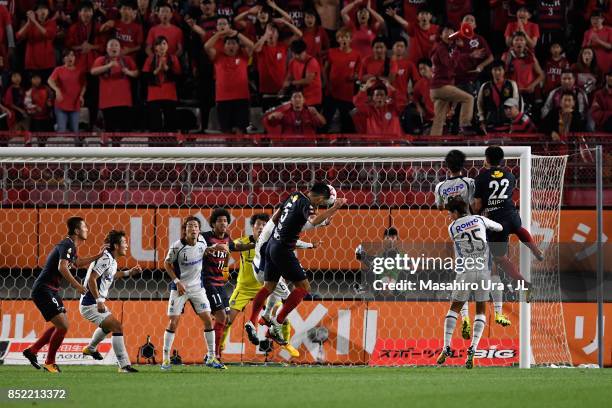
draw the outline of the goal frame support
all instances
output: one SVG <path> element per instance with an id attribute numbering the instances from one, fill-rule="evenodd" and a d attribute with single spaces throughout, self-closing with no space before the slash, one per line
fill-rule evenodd
<path id="1" fill-rule="evenodd" d="M 258 158 L 262 162 L 296 161 L 300 159 L 317 160 L 324 162 L 369 162 L 400 161 L 404 159 L 443 159 L 450 149 L 461 149 L 469 159 L 484 159 L 486 146 L 465 146 L 447 147 L 441 146 L 423 147 L 416 147 L 5 147 L 0 149 L 0 162 L 28 161 L 33 162 L 48 162 L 57 161 L 77 163 L 84 163 L 97 159 L 121 160 L 131 158 L 139 162 L 158 162 L 188 160 L 192 162 L 208 162 L 223 161 L 248 162 Z M 531 146 L 504 146 L 505 157 L 520 160 L 520 214 L 523 226 L 526 230 L 531 231 Z M 532 359 L 530 330 L 531 322 L 531 313 L 530 304 L 526 302 L 525 293 L 521 292 L 519 311 L 519 368 L 530 368 Z M 531 256 L 527 247 L 520 245 L 520 269 L 525 279 L 530 280 Z"/>

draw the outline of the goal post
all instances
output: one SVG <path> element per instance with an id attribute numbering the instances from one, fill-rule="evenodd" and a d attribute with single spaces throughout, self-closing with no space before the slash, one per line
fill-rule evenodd
<path id="1" fill-rule="evenodd" d="M 352 205 L 320 233 L 334 242 L 350 242 L 351 248 L 334 245 L 307 257 L 305 267 L 313 277 L 313 287 L 326 303 L 318 309 L 315 301 L 305 310 L 297 309 L 295 335 L 316 363 L 385 365 L 385 359 L 373 359 L 373 354 L 387 344 L 393 344 L 400 353 L 423 340 L 427 344 L 425 354 L 439 346 L 432 339 L 442 337 L 443 315 L 436 316 L 445 298 L 439 294 L 425 296 L 425 301 L 400 294 L 382 299 L 368 297 L 354 290 L 362 276 L 350 255 L 360 233 L 373 238 L 384 227 L 399 223 L 403 241 L 417 240 L 424 236 L 443 237 L 443 216 L 433 209 L 433 187 L 445 177 L 444 158 L 451 149 L 465 152 L 467 176 L 474 177 L 482 166 L 486 146 L 441 146 L 435 147 L 83 147 L 8 147 L 0 149 L 0 225 L 8 228 L 15 217 L 24 217 L 37 235 L 24 254 L 15 254 L 0 265 L 10 276 L 1 283 L 0 290 L 15 302 L 2 309 L 3 313 L 13 307 L 16 316 L 29 295 L 27 284 L 44 262 L 46 251 L 62 238 L 64 217 L 82 212 L 89 215 L 96 243 L 112 227 L 124 227 L 130 236 L 132 255 L 128 263 L 139 261 L 151 272 L 112 289 L 127 325 L 137 324 L 139 341 L 164 325 L 164 316 L 132 316 L 139 302 L 167 301 L 166 278 L 160 271 L 159 261 L 169 241 L 178 237 L 177 222 L 181 217 L 220 206 L 239 210 L 245 226 L 233 224 L 230 233 L 234 239 L 248 232 L 248 214 L 277 206 L 291 191 L 302 190 L 314 180 L 325 180 L 336 188 L 339 197 L 346 196 Z M 530 231 L 535 210 L 546 220 L 547 227 L 555 232 L 549 243 L 558 237 L 559 217 L 566 156 L 557 156 L 544 159 L 532 155 L 529 146 L 503 146 L 506 164 L 519 179 L 519 206 L 523 227 Z M 538 315 L 535 324 L 532 320 L 532 304 L 526 303 L 522 293 L 516 310 L 519 320 L 516 335 L 519 368 L 528 368 L 535 364 L 571 364 L 562 318 L 558 263 L 551 261 L 537 279 L 546 287 L 538 301 L 561 313 L 561 320 Z M 261 353 L 248 350 L 237 333 L 229 339 L 228 347 L 241 362 L 262 357 Z M 527 280 L 533 277 L 530 252 L 523 244 L 518 251 L 520 271 Z M 5 233 L 0 242 L 1 250 L 14 250 L 17 237 Z M 182 340 L 176 335 L 181 354 L 200 343 L 192 339 Z M 308 318 L 319 312 L 334 317 L 322 317 L 317 326 L 310 327 Z M 330 341 L 318 339 L 322 329 L 329 329 Z M 77 308 L 72 307 L 71 320 L 81 320 Z M 543 332 L 534 348 L 531 343 L 535 332 Z M 512 336 L 503 334 L 495 337 L 505 337 L 504 344 L 514 344 Z M 417 314 L 414 319 L 396 315 L 408 311 Z M 65 290 L 66 299 L 77 299 L 73 290 Z M 397 364 L 413 364 L 410 359 L 397 358 Z M 34 313 L 24 319 L 42 320 Z M 86 337 L 86 331 L 79 330 L 77 338 Z M 493 366 L 504 361 L 491 357 Z M 548 341 L 553 343 L 554 353 L 548 351 Z M 241 320 L 232 329 L 241 331 Z M 554 168 L 554 173 L 545 174 L 546 168 Z M 189 336 L 202 336 L 196 329 Z M 414 364 L 427 364 L 417 357 Z M 36 215 L 22 215 L 29 211 L 37 211 Z M 497 344 L 489 346 L 494 355 Z M 52 214 L 40 212 L 58 210 Z"/>

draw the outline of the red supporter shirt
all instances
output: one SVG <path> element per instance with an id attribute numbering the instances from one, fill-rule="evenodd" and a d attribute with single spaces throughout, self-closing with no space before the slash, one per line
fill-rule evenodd
<path id="1" fill-rule="evenodd" d="M 306 105 L 312 106 L 321 104 L 322 100 L 322 87 L 320 66 L 316 58 L 308 56 L 304 62 L 298 60 L 294 58 L 290 61 L 288 70 L 294 80 L 300 80 L 305 78 L 309 74 L 314 74 L 314 78 L 312 82 L 304 87 L 302 87 Z"/>
<path id="2" fill-rule="evenodd" d="M 28 113 L 32 119 L 37 120 L 43 120 L 50 119 L 50 108 L 48 103 L 50 96 L 50 90 L 45 86 L 41 86 L 37 88 L 33 87 L 26 92 L 26 102 L 28 99 L 31 104 L 31 107 L 26 106 Z"/>
<path id="3" fill-rule="evenodd" d="M 365 121 L 365 130 L 368 135 L 391 135 L 398 136 L 402 135 L 397 106 L 393 101 L 389 102 L 382 108 L 375 108 L 368 100 L 368 96 L 367 92 L 361 91 L 354 97 L 354 102 L 359 114 L 363 114 Z"/>
<path id="4" fill-rule="evenodd" d="M 229 253 L 219 250 L 206 255 L 203 260 L 203 268 L 202 272 L 204 284 L 214 286 L 223 286 L 227 280 L 224 271 L 228 261 Z M 217 244 L 224 244 L 228 246 L 230 251 L 235 251 L 235 245 L 228 234 L 225 234 L 223 238 L 219 238 L 214 235 L 213 231 L 208 231 L 201 234 L 204 238 L 209 248 Z"/>
<path id="5" fill-rule="evenodd" d="M 66 40 L 66 47 L 71 48 L 79 46 L 86 41 L 91 44 L 98 46 L 98 50 L 91 50 L 87 53 L 83 53 L 75 50 L 76 60 L 76 66 L 83 71 L 89 71 L 91 68 L 95 59 L 100 56 L 100 50 L 104 49 L 105 45 L 99 34 L 99 24 L 95 24 L 93 21 L 86 25 L 79 21 L 71 25 L 67 33 Z"/>
<path id="6" fill-rule="evenodd" d="M 506 74 L 507 78 L 516 81 L 519 89 L 521 92 L 527 88 L 536 78 L 535 65 L 535 58 L 532 53 L 527 52 L 521 57 L 512 57 L 510 63 L 507 62 L 510 57 L 511 53 L 507 52 L 501 57 L 506 63 Z"/>
<path id="7" fill-rule="evenodd" d="M 162 36 L 166 37 L 168 41 L 168 53 L 173 55 L 177 53 L 178 47 L 183 44 L 183 34 L 181 30 L 176 26 L 171 24 L 166 26 L 159 24 L 151 28 L 147 36 L 146 43 L 149 46 L 153 47 L 154 42 L 157 37 Z"/>
<path id="8" fill-rule="evenodd" d="M 431 84 L 431 88 L 436 89 L 446 85 L 454 85 L 455 81 L 456 69 L 459 63 L 460 55 L 458 50 L 441 41 L 434 47 L 431 56 L 433 66 L 433 78 Z"/>
<path id="9" fill-rule="evenodd" d="M 427 0 L 403 0 L 403 16 L 406 21 L 412 24 L 417 24 L 417 17 L 419 9 L 427 4 Z"/>
<path id="10" fill-rule="evenodd" d="M 416 83 L 420 78 L 417 67 L 408 58 L 403 58 L 399 60 L 394 60 L 394 70 L 391 71 L 395 74 L 393 85 L 396 90 L 396 96 L 398 105 L 403 109 L 408 103 L 408 82 L 411 81 L 414 88 Z"/>
<path id="11" fill-rule="evenodd" d="M 361 26 L 358 28 L 352 21 L 348 26 L 352 33 L 351 48 L 355 50 L 364 58 L 372 54 L 372 42 L 377 36 L 379 29 L 379 24 L 377 23 L 372 24 L 369 26 Z"/>
<path id="12" fill-rule="evenodd" d="M 259 91 L 264 94 L 277 94 L 282 88 L 287 72 L 287 45 L 279 43 L 275 46 L 264 44 L 261 50 L 257 55 L 257 68 L 259 75 Z"/>
<path id="13" fill-rule="evenodd" d="M 408 48 L 408 57 L 413 63 L 417 64 L 420 59 L 425 58 L 429 58 L 437 37 L 438 26 L 434 24 L 431 24 L 428 30 L 424 30 L 417 24 L 408 24 L 406 31 L 410 38 L 410 44 Z"/>
<path id="14" fill-rule="evenodd" d="M 461 56 L 458 61 L 456 76 L 456 82 L 459 84 L 463 84 L 476 81 L 480 73 L 468 72 L 475 70 L 477 66 L 488 58 L 492 53 L 486 40 L 481 35 L 476 35 L 471 39 L 462 39 L 462 46 L 458 46 L 457 49 Z M 480 49 L 484 49 L 484 55 L 480 58 L 473 58 L 469 55 L 474 51 Z"/>
<path id="15" fill-rule="evenodd" d="M 464 16 L 472 12 L 472 0 L 446 0 L 446 13 L 447 21 L 453 25 L 457 29 L 458 29 Z"/>
<path id="16" fill-rule="evenodd" d="M 43 34 L 32 22 L 23 34 L 17 38 L 26 40 L 25 63 L 25 68 L 29 70 L 38 70 L 49 69 L 55 67 L 55 52 L 53 44 L 57 31 L 56 20 L 48 20 L 43 25 L 47 33 Z"/>
<path id="17" fill-rule="evenodd" d="M 5 60 L 5 66 L 6 64 L 6 60 L 8 48 L 8 44 L 6 36 L 6 28 L 8 25 L 12 25 L 12 21 L 11 16 L 8 11 L 6 7 L 0 4 L 0 54 Z"/>
<path id="18" fill-rule="evenodd" d="M 546 98 L 547 94 L 560 85 L 560 79 L 562 71 L 570 68 L 569 64 L 566 58 L 563 57 L 557 61 L 550 59 L 546 62 L 544 71 L 545 75 L 545 80 L 543 92 Z"/>
<path id="19" fill-rule="evenodd" d="M 524 30 L 529 37 L 539 39 L 540 35 L 539 25 L 529 21 L 524 25 Z M 514 32 L 518 31 L 518 21 L 514 21 L 507 24 L 504 35 L 507 38 L 511 38 Z"/>
<path id="20" fill-rule="evenodd" d="M 137 47 L 141 47 L 144 41 L 144 37 L 142 25 L 136 22 L 128 23 L 124 23 L 120 20 L 116 20 L 114 26 L 113 34 L 113 38 L 117 39 L 120 42 L 122 49 L 129 48 Z M 137 52 L 132 53 L 127 55 L 132 55 Z"/>
<path id="21" fill-rule="evenodd" d="M 132 58 L 126 56 L 117 59 L 120 65 L 112 68 L 110 72 L 107 72 L 99 76 L 100 80 L 99 105 L 100 110 L 113 107 L 132 106 L 132 100 L 131 85 L 129 77 L 122 73 L 123 66 L 130 70 L 136 70 L 136 65 Z M 94 61 L 93 68 L 105 65 L 111 61 L 108 57 L 99 57 Z"/>
<path id="22" fill-rule="evenodd" d="M 173 101 L 177 101 L 176 83 L 175 80 L 169 77 L 166 72 L 161 71 L 158 74 L 155 82 L 148 84 L 148 88 L 147 101 L 168 100 Z M 174 55 L 168 55 L 164 58 L 170 58 L 172 66 L 168 68 L 170 69 L 173 75 L 180 75 L 181 71 L 181 67 L 178 58 Z M 145 62 L 142 71 L 146 73 L 153 73 L 157 67 L 152 65 L 155 55 L 148 57 Z"/>
<path id="23" fill-rule="evenodd" d="M 388 61 L 387 72 L 385 73 L 385 59 L 377 60 L 372 56 L 364 58 L 364 59 L 361 65 L 359 78 L 363 83 L 363 77 L 367 75 L 380 77 L 383 76 L 387 77 L 393 72 L 397 70 L 397 67 L 394 61 L 392 61 L 389 57 Z"/>
<path id="24" fill-rule="evenodd" d="M 595 30 L 592 28 L 585 33 L 582 45 L 584 47 L 590 45 L 594 49 L 596 56 L 598 65 L 602 72 L 607 73 L 612 67 L 612 51 L 606 49 L 601 45 L 599 43 L 592 40 L 593 35 L 595 35 L 605 42 L 612 43 L 612 28 L 608 26 L 603 26 L 601 30 Z"/>
<path id="25" fill-rule="evenodd" d="M 265 124 L 267 124 L 268 133 L 290 134 L 297 135 L 315 135 L 317 128 L 321 127 L 323 123 L 319 120 L 318 116 L 314 114 L 305 106 L 301 111 L 295 111 L 290 103 L 287 103 L 275 109 L 273 112 L 282 112 L 284 116 L 282 119 L 273 119 L 266 115 Z"/>
<path id="26" fill-rule="evenodd" d="M 329 39 L 326 31 L 321 27 L 315 27 L 315 30 L 303 28 L 303 39 L 307 46 L 307 54 L 316 57 L 321 65 L 325 54 L 329 48 Z"/>
<path id="27" fill-rule="evenodd" d="M 344 52 L 338 48 L 333 48 L 329 50 L 328 59 L 329 68 L 328 87 L 328 93 L 335 99 L 347 102 L 352 102 L 354 91 L 354 78 L 360 69 L 360 55 L 356 50 L 352 50 L 348 53 Z"/>
<path id="28" fill-rule="evenodd" d="M 75 67 L 69 68 L 61 65 L 60 67 L 55 68 L 50 77 L 50 79 L 54 80 L 61 92 L 63 97 L 62 101 L 55 100 L 55 107 L 67 112 L 74 112 L 80 110 L 80 93 L 85 83 L 84 78 L 84 73 Z"/>
<path id="29" fill-rule="evenodd" d="M 216 99 L 217 102 L 233 100 L 240 100 L 249 99 L 248 76 L 248 64 L 249 56 L 241 49 L 236 56 L 229 56 L 222 52 L 217 51 L 214 61 L 215 74 L 216 82 L 215 81 Z"/>
<path id="30" fill-rule="evenodd" d="M 425 111 L 425 115 L 424 120 L 429 121 L 433 120 L 434 114 L 434 106 L 430 94 L 430 89 L 431 79 L 426 78 L 422 77 L 422 78 L 418 80 L 413 89 L 413 100 L 418 103 L 423 107 Z"/>

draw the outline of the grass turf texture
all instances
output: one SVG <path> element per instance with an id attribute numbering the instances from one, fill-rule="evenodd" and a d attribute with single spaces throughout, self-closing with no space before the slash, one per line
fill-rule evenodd
<path id="1" fill-rule="evenodd" d="M 612 369 L 544 369 L 491 368 L 475 367 L 471 372 L 462 367 L 418 368 L 318 367 L 246 367 L 232 366 L 226 371 L 218 371 L 200 366 L 175 366 L 171 372 L 161 372 L 158 366 L 135 366 L 142 372 L 135 374 L 118 374 L 114 367 L 63 366 L 61 375 L 53 375 L 28 367 L 0 366 L 0 386 L 4 391 L 0 402 L 3 407 L 40 405 L 44 407 L 144 407 L 148 408 L 193 406 L 220 407 L 247 407 L 295 406 L 356 408 L 421 406 L 446 408 L 454 406 L 487 407 L 602 407 L 607 405 L 612 397 Z M 23 401 L 6 403 L 6 388 L 67 389 L 68 395 L 65 401 Z"/>

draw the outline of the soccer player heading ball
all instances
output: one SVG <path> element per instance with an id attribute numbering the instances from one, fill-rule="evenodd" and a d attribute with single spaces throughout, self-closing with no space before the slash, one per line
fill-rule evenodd
<path id="1" fill-rule="evenodd" d="M 293 282 L 294 287 L 277 316 L 271 318 L 271 325 L 268 336 L 280 345 L 285 345 L 286 341 L 282 334 L 282 326 L 288 314 L 298 306 L 310 289 L 310 285 L 305 272 L 299 262 L 294 252 L 298 240 L 304 225 L 308 222 L 315 226 L 322 223 L 346 204 L 347 200 L 338 197 L 330 208 L 315 215 L 315 208 L 321 205 L 330 203 L 331 189 L 327 184 L 318 182 L 314 184 L 308 193 L 294 192 L 289 197 L 281 206 L 281 210 L 275 230 L 266 247 L 264 274 L 265 278 L 264 286 L 260 289 L 253 301 L 253 308 L 250 320 L 245 326 L 249 339 L 256 338 L 255 324 L 267 298 L 274 290 L 281 277 L 288 281 Z"/>

